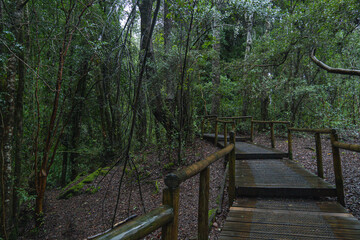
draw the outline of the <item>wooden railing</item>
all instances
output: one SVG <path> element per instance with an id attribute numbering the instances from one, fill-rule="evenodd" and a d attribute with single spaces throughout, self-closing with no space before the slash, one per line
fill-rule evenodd
<path id="1" fill-rule="evenodd" d="M 292 151 L 292 132 L 299 132 L 314 133 L 315 139 L 316 150 L 317 168 L 317 172 L 319 177 L 324 178 L 323 163 L 322 154 L 321 135 L 322 134 L 330 134 L 332 133 L 332 129 L 317 129 L 297 128 L 288 128 L 288 138 L 289 158 L 293 160 Z"/>
<path id="2" fill-rule="evenodd" d="M 284 124 L 288 126 L 290 125 L 290 122 L 288 121 L 266 121 L 252 120 L 251 129 L 253 130 L 251 131 L 253 134 L 254 130 L 254 123 L 265 124 L 269 124 L 270 126 L 270 133 L 271 147 L 274 148 L 275 148 L 275 142 L 274 125 L 277 124 Z M 288 153 L 290 154 L 290 152 L 288 149 Z M 253 135 L 252 138 L 253 140 Z"/>
<path id="3" fill-rule="evenodd" d="M 233 127 L 236 131 L 236 126 L 237 122 L 243 121 L 250 120 L 250 124 L 253 119 L 253 117 L 251 116 L 236 116 L 234 117 L 219 117 L 216 119 L 221 120 L 230 121 L 234 121 L 234 125 Z M 251 133 L 250 134 L 250 141 L 253 141 L 253 130 L 250 126 Z"/>
<path id="4" fill-rule="evenodd" d="M 340 203 L 345 207 L 344 194 L 343 179 L 341 163 L 340 151 L 338 150 L 342 149 L 351 151 L 360 152 L 360 145 L 343 143 L 339 141 L 338 140 L 338 136 L 335 130 L 332 130 L 331 138 L 331 142 L 333 155 L 333 160 L 335 175 L 335 179 L 337 190 L 339 185 L 338 196 L 338 200 L 340 196 L 342 198 Z"/>
<path id="5" fill-rule="evenodd" d="M 322 157 L 321 134 L 329 134 L 332 147 L 333 159 L 334 172 L 337 195 L 337 200 L 341 205 L 345 206 L 344 185 L 342 172 L 341 161 L 339 152 L 339 148 L 342 148 L 350 150 L 353 149 L 358 149 L 360 152 L 360 146 L 347 144 L 342 143 L 338 142 L 338 137 L 335 129 L 317 129 L 295 128 L 288 128 L 288 142 L 290 151 L 289 158 L 293 160 L 292 151 L 292 132 L 301 132 L 314 133 L 315 135 L 316 152 L 317 170 L 319 177 L 324 178 L 323 161 Z"/>
<path id="6" fill-rule="evenodd" d="M 215 122 L 215 133 L 214 142 L 215 146 L 217 146 L 218 140 L 218 135 L 219 123 L 221 123 L 225 126 L 223 126 L 224 143 L 224 147 L 228 146 L 227 145 L 227 137 L 228 139 L 227 132 L 227 124 L 231 124 L 232 126 L 233 131 L 235 132 L 235 121 L 229 121 L 216 119 Z"/>
<path id="7" fill-rule="evenodd" d="M 202 117 L 201 126 L 201 137 L 203 138 L 205 130 L 205 123 L 207 122 L 209 123 L 211 121 L 215 121 L 217 119 L 217 115 L 206 115 Z"/>
<path id="8" fill-rule="evenodd" d="M 208 225 L 209 197 L 210 165 L 223 157 L 229 155 L 229 203 L 230 206 L 235 198 L 235 134 L 232 130 L 230 133 L 230 144 L 226 147 L 202 160 L 175 172 L 168 174 L 165 178 L 165 183 L 167 187 L 163 190 L 163 205 L 142 216 L 113 229 L 94 239 L 101 240 L 115 239 L 132 240 L 142 238 L 159 228 L 162 227 L 162 240 L 174 240 L 178 239 L 179 196 L 180 186 L 182 182 L 200 173 L 198 220 L 198 240 L 207 240 L 209 229 Z"/>

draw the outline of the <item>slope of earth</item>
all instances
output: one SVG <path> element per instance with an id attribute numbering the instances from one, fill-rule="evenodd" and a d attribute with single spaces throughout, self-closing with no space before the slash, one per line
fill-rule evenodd
<path id="1" fill-rule="evenodd" d="M 354 216 L 360 220 L 360 153 L 353 152 L 345 150 L 340 150 L 344 183 L 346 207 Z M 315 147 L 315 136 L 308 134 L 293 134 L 293 157 L 294 161 L 298 162 L 308 170 L 316 174 L 317 174 L 316 156 Z M 324 179 L 328 182 L 335 185 L 332 150 L 329 135 L 322 135 L 322 141 L 321 139 L 324 172 Z M 256 133 L 255 136 L 254 142 L 271 148 L 270 135 L 262 133 Z M 287 136 L 276 136 L 276 148 L 287 153 L 288 149 L 288 145 Z M 343 134 L 340 134 L 340 141 L 348 143 L 360 144 L 360 139 L 348 136 L 341 138 Z"/>
<path id="2" fill-rule="evenodd" d="M 175 151 L 168 155 L 164 151 L 158 152 L 155 147 L 148 149 L 134 157 L 135 168 L 127 167 L 121 187 L 121 192 L 118 199 L 118 193 L 123 167 L 114 167 L 105 177 L 100 176 L 86 188 L 99 189 L 94 193 L 86 193 L 66 199 L 57 200 L 61 190 L 54 189 L 46 191 L 45 210 L 43 223 L 41 229 L 34 229 L 34 220 L 30 217 L 32 213 L 23 214 L 21 227 L 23 234 L 19 239 L 84 239 L 109 229 L 113 220 L 115 206 L 118 201 L 114 224 L 135 215 L 140 215 L 157 207 L 161 204 L 162 190 L 165 186 L 163 179 L 165 175 L 177 169 L 172 163 L 176 157 Z M 199 176 L 195 176 L 182 184 L 180 190 L 179 239 L 195 239 L 197 234 L 197 217 L 199 182 Z M 219 150 L 210 143 L 196 139 L 192 145 L 186 147 L 185 158 L 185 165 L 201 160 L 205 157 Z M 222 159 L 212 165 L 210 169 L 210 210 L 217 207 L 217 199 L 224 173 L 224 160 Z M 226 217 L 227 195 L 225 191 L 222 213 L 217 216 L 211 232 L 211 239 L 217 239 L 221 227 Z M 160 230 L 147 237 L 147 239 L 160 239 Z M 137 176 L 140 177 L 141 192 L 137 181 Z"/>

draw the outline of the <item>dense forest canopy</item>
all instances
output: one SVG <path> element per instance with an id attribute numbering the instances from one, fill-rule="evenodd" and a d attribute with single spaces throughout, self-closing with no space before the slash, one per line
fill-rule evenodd
<path id="1" fill-rule="evenodd" d="M 2 0 L 0 4 L 0 77 L 1 217 L 1 236 L 5 239 L 15 236 L 20 205 L 29 202 L 34 205 L 37 216 L 42 216 L 45 190 L 50 187 L 64 186 L 82 172 L 113 164 L 131 164 L 132 155 L 146 146 L 154 144 L 168 150 L 177 149 L 178 155 L 173 160 L 175 164 L 181 164 L 185 147 L 199 131 L 201 116 L 212 114 L 222 116 L 249 115 L 262 120 L 288 120 L 297 127 L 324 127 L 358 131 L 360 111 L 360 86 L 358 70 L 360 66 L 360 2 L 355 0 L 279 0 L 83 0 Z M 330 71 L 337 68 L 344 71 Z"/>

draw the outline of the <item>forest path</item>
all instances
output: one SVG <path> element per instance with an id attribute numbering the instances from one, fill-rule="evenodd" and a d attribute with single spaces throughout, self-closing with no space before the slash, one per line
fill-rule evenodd
<path id="1" fill-rule="evenodd" d="M 336 197 L 336 188 L 314 174 L 306 170 L 297 163 L 286 158 L 287 154 L 277 150 L 246 142 L 236 142 L 235 182 L 237 199 L 231 208 L 220 236 L 222 240 L 233 239 L 360 239 L 360 222 L 338 203 L 329 199 L 329 197 Z M 218 139 L 223 141 L 224 137 L 219 135 Z M 207 139 L 211 141 L 211 136 L 207 134 Z M 223 142 L 217 143 L 224 146 Z M 241 141 L 241 137 L 236 140 Z"/>

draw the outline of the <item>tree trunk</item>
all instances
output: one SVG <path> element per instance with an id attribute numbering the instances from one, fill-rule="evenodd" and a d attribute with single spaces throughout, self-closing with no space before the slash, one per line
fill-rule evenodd
<path id="1" fill-rule="evenodd" d="M 14 175 L 14 189 L 17 189 L 21 188 L 21 182 L 22 162 L 24 146 L 23 145 L 23 101 L 25 81 L 25 68 L 24 64 L 25 56 L 24 51 L 25 50 L 21 49 L 18 55 L 19 58 L 18 63 L 18 83 L 16 96 L 15 111 L 15 119 L 14 117 L 15 124 L 14 133 L 15 139 L 14 137 L 15 142 L 14 155 L 15 164 Z M 14 190 L 13 199 L 13 213 L 15 222 L 15 227 L 17 227 L 17 223 L 19 211 L 19 198 L 18 191 Z M 18 29 L 17 36 L 18 44 L 23 45 L 24 43 L 24 38 L 22 29 Z"/>
<path id="2" fill-rule="evenodd" d="M 252 40 L 253 22 L 253 18 L 254 14 L 252 13 L 245 13 L 245 18 L 247 30 L 246 51 L 245 49 L 245 60 L 247 60 L 249 56 L 251 50 L 252 42 L 253 42 Z"/>
<path id="3" fill-rule="evenodd" d="M 78 174 L 78 169 L 76 159 L 78 157 L 78 153 L 76 152 L 79 142 L 81 126 L 81 120 L 84 108 L 83 100 L 85 96 L 87 77 L 89 69 L 88 66 L 88 61 L 89 60 L 85 59 L 81 67 L 80 73 L 80 77 L 77 84 L 76 91 L 74 95 L 72 103 L 73 107 L 73 111 L 71 121 L 71 136 L 70 145 L 71 151 L 70 155 L 71 173 L 71 179 L 75 179 Z"/>
<path id="4" fill-rule="evenodd" d="M 63 74 L 65 66 L 65 60 L 75 32 L 77 27 L 80 23 L 81 18 L 88 8 L 92 6 L 92 1 L 88 5 L 84 6 L 79 15 L 75 16 L 71 15 L 73 12 L 73 8 L 68 11 L 63 9 L 66 16 L 66 20 L 64 28 L 64 32 L 62 44 L 60 48 L 58 67 L 55 90 L 54 99 L 52 103 L 52 107 L 53 107 L 47 129 L 46 136 L 44 140 L 43 154 L 41 162 L 41 165 L 39 170 L 35 168 L 36 174 L 35 172 L 36 177 L 35 182 L 37 193 L 36 201 L 35 212 L 37 216 L 37 220 L 40 220 L 43 212 L 43 205 L 46 187 L 48 173 L 54 161 L 61 133 L 59 135 L 57 122 L 58 118 L 59 103 L 61 95 L 61 91 L 63 80 Z M 71 21 L 73 18 L 78 20 L 75 27 Z M 39 221 L 36 222 L 40 223 Z"/>
<path id="5" fill-rule="evenodd" d="M 17 217 L 18 205 L 17 194 L 13 192 L 14 183 L 13 182 L 13 162 L 13 144 L 14 134 L 16 134 L 15 145 L 17 146 L 15 155 L 16 161 L 15 170 L 16 168 L 15 178 L 15 182 L 18 186 L 21 168 L 19 168 L 21 163 L 21 151 L 18 151 L 21 145 L 22 139 L 22 104 L 25 72 L 23 63 L 21 61 L 25 57 L 22 49 L 19 56 L 21 64 L 13 53 L 10 53 L 10 56 L 7 61 L 7 75 L 6 82 L 0 83 L 0 91 L 4 97 L 5 105 L 1 107 L 2 117 L 0 124 L 1 128 L 0 156 L 1 164 L 1 200 L 2 204 L 1 219 L 1 229 L 2 235 L 6 239 L 8 238 L 8 234 L 14 226 L 16 215 Z M 19 44 L 23 44 L 23 38 L 21 28 L 21 22 L 23 18 L 23 9 L 25 5 L 22 1 L 15 1 L 8 5 L 9 9 L 9 28 L 17 38 Z M 17 70 L 19 75 L 18 88 L 16 92 L 16 82 Z M 2 6 L 0 11 L 2 19 Z M 1 30 L 3 28 L 1 22 Z M 15 196 L 15 204 L 14 201 L 14 194 Z"/>
<path id="6" fill-rule="evenodd" d="M 1 163 L 1 169 L 2 209 L 2 229 L 3 235 L 7 240 L 7 235 L 13 226 L 13 218 L 12 211 L 13 197 L 12 164 L 12 153 L 13 147 L 12 142 L 13 138 L 15 105 L 15 93 L 16 73 L 17 61 L 15 56 L 11 55 L 8 60 L 7 65 L 7 77 L 5 85 L 1 92 L 3 92 L 3 96 L 5 96 L 5 100 L 6 104 L 1 111 L 3 116 L 2 117 L 3 121 L 1 125 L 3 126 L 2 131 L 1 154 L 0 153 Z"/>
<path id="7" fill-rule="evenodd" d="M 213 35 L 215 39 L 215 41 L 213 45 L 214 55 L 213 59 L 212 60 L 212 73 L 213 95 L 214 93 L 212 100 L 211 115 L 218 115 L 218 114 L 220 107 L 221 96 L 219 92 L 220 82 L 220 22 L 218 18 L 219 18 L 220 13 L 218 7 L 220 6 L 216 6 L 215 8 L 215 12 L 213 17 L 212 26 Z"/>
<path id="8" fill-rule="evenodd" d="M 245 17 L 247 35 L 246 42 L 246 47 L 244 57 L 244 62 L 245 62 L 244 66 L 246 66 L 251 50 L 252 42 L 252 38 L 254 15 L 253 13 L 248 13 L 246 12 L 244 17 Z M 248 111 L 250 103 L 250 95 L 248 91 L 249 87 L 249 81 L 247 78 L 248 76 L 246 67 L 244 67 L 244 87 L 242 92 L 243 96 L 242 116 L 246 116 L 248 113 Z"/>
<path id="9" fill-rule="evenodd" d="M 261 120 L 265 121 L 268 120 L 269 120 L 268 117 L 268 111 L 269 101 L 269 97 L 267 96 L 261 98 L 261 105 L 260 103 L 261 107 L 260 106 L 261 114 Z M 266 124 L 260 124 L 259 127 L 260 130 L 264 130 L 266 126 Z"/>
<path id="10" fill-rule="evenodd" d="M 142 61 L 148 39 L 151 38 L 150 32 L 152 17 L 152 10 L 153 0 L 141 0 L 138 5 L 140 13 L 141 21 L 141 30 L 140 53 L 140 64 Z M 148 123 L 146 115 L 146 108 L 147 110 L 146 101 L 146 89 L 144 85 L 141 89 L 141 96 L 142 96 L 139 100 L 138 116 L 137 127 L 137 132 L 136 136 L 140 142 L 145 142 L 146 138 L 147 128 Z M 149 82 L 151 77 L 154 73 L 154 69 L 148 63 L 145 69 L 144 82 Z M 147 55 L 150 62 L 154 62 L 154 57 L 153 53 L 152 40 L 150 39 L 150 43 L 149 50 Z"/>

